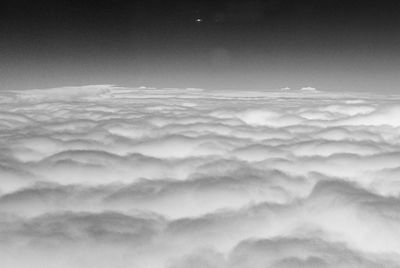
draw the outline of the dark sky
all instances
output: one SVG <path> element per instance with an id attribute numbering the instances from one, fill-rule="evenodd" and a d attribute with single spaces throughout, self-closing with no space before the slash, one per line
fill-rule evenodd
<path id="1" fill-rule="evenodd" d="M 0 89 L 15 88 L 32 88 L 103 83 L 136 86 L 141 85 L 175 87 L 238 88 L 261 88 L 270 89 L 288 86 L 296 88 L 307 85 L 325 89 L 397 92 L 400 85 L 400 1 L 322 0 L 216 0 L 212 1 L 172 0 L 157 1 L 153 0 L 132 1 L 112 0 L 106 1 L 84 0 L 9 0 L 0 3 Z"/>

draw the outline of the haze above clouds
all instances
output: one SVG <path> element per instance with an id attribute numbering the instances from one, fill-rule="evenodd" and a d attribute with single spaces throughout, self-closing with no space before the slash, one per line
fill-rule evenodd
<path id="1" fill-rule="evenodd" d="M 332 93 L 319 91 L 309 87 L 300 90 L 266 91 L 212 91 L 197 89 L 126 88 L 109 85 L 0 92 L 0 257 L 2 267 L 75 267 L 164 267 L 168 268 L 199 267 L 400 267 L 400 96 L 364 93 Z"/>

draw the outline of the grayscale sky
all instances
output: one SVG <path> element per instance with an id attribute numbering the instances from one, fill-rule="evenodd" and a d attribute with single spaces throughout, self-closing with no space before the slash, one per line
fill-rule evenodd
<path id="1" fill-rule="evenodd" d="M 1 90 L 53 87 L 69 85 L 98 84 L 117 84 L 131 86 L 186 87 L 264 89 L 311 86 L 327 90 L 390 92 L 397 92 L 400 84 L 399 72 L 400 62 L 399 1 L 323 0 L 241 0 L 237 1 L 223 0 L 205 1 L 183 0 L 158 1 L 152 0 L 133 1 L 113 0 L 103 1 L 85 0 L 33 1 L 20 0 L 2 2 L 0 8 L 0 84 Z"/>

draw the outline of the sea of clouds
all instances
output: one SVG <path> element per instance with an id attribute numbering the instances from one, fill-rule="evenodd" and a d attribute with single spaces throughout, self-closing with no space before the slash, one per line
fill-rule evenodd
<path id="1" fill-rule="evenodd" d="M 0 264 L 1 268 L 40 267 L 63 268 L 125 268 L 130 267 L 169 268 L 370 267 L 400 267 L 400 97 L 365 93 L 329 93 L 312 90 L 256 91 L 218 91 L 191 89 L 128 88 L 100 85 L 39 90 L 0 91 Z"/>

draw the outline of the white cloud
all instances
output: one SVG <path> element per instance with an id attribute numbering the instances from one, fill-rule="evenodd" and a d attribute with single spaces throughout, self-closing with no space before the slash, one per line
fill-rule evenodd
<path id="1" fill-rule="evenodd" d="M 318 92 L 316 88 L 307 86 L 308 87 L 303 87 L 300 89 L 301 91 L 312 92 Z"/>
<path id="2" fill-rule="evenodd" d="M 213 91 L 198 89 L 125 88 L 107 85 L 0 92 L 0 256 L 3 268 L 33 267 L 164 267 L 169 268 L 202 267 L 399 267 L 400 259 L 400 113 L 400 102 L 396 96 L 320 92 L 312 88 L 271 92 L 265 91 Z"/>

